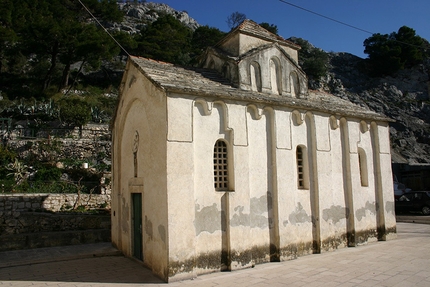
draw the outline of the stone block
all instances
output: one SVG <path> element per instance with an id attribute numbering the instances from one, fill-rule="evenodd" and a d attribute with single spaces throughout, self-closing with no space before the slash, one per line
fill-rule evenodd
<path id="1" fill-rule="evenodd" d="M 18 222 L 18 220 L 16 219 L 10 218 L 5 221 L 6 225 L 10 227 L 14 227 L 17 226 Z"/>
<path id="2" fill-rule="evenodd" d="M 35 209 L 40 209 L 41 208 L 40 203 L 34 203 L 34 201 L 31 205 L 32 208 Z"/>

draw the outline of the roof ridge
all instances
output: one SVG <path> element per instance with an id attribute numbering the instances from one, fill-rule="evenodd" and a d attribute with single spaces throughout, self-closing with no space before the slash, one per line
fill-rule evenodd
<path id="1" fill-rule="evenodd" d="M 301 48 L 300 46 L 288 40 L 287 40 L 281 36 L 271 32 L 260 25 L 254 21 L 249 19 L 245 19 L 242 23 L 238 25 L 236 29 L 233 30 L 235 31 L 239 31 L 252 34 L 256 36 L 258 36 L 272 40 L 273 40 L 285 43 L 291 46 L 293 46 L 299 49 Z"/>

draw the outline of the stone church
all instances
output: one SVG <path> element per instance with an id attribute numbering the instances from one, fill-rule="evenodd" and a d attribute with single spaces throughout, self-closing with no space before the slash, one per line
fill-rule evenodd
<path id="1" fill-rule="evenodd" d="M 125 255 L 139 259 L 158 276 L 168 282 L 194 277 L 205 273 L 246 268 L 265 262 L 289 260 L 305 255 L 330 251 L 374 241 L 394 239 L 396 235 L 388 118 L 323 92 L 308 90 L 306 75 L 298 64 L 299 46 L 267 31 L 252 21 L 246 20 L 214 47 L 208 49 L 202 57 L 200 68 L 190 68 L 138 57 L 129 57 L 121 86 L 121 94 L 112 128 L 113 140 L 112 242 Z"/>

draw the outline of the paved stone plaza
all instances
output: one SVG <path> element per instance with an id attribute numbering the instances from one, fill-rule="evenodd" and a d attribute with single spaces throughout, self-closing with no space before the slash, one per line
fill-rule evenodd
<path id="1" fill-rule="evenodd" d="M 334 252 L 306 256 L 290 261 L 258 265 L 254 268 L 231 272 L 214 273 L 186 281 L 170 283 L 169 286 L 268 286 L 272 287 L 283 286 L 430 286 L 430 225 L 407 223 L 398 223 L 398 239 L 392 241 L 372 243 L 358 247 L 341 249 Z M 0 252 L 0 287 L 7 286 L 142 286 L 167 286 L 163 282 L 154 276 L 137 262 L 119 255 L 117 251 L 108 244 L 102 244 L 47 248 L 23 251 Z"/>

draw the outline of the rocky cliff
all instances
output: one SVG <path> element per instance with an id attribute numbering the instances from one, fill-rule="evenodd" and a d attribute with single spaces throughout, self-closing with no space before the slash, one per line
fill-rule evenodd
<path id="1" fill-rule="evenodd" d="M 428 64 L 423 63 L 410 69 L 402 70 L 392 76 L 377 78 L 369 77 L 362 71 L 366 60 L 347 53 L 329 53 L 329 73 L 318 82 L 311 83 L 315 88 L 326 90 L 337 96 L 351 101 L 359 105 L 385 115 L 396 121 L 390 124 L 390 133 L 392 148 L 392 161 L 396 163 L 408 163 L 412 164 L 423 163 L 430 163 L 430 113 L 429 83 Z"/>
<path id="2" fill-rule="evenodd" d="M 193 31 L 200 26 L 195 19 L 191 18 L 186 11 L 177 11 L 165 4 L 149 2 L 143 3 L 118 3 L 120 10 L 125 13 L 124 21 L 120 23 L 111 23 L 109 27 L 110 30 L 125 31 L 131 34 L 139 33 L 142 28 L 151 23 L 157 20 L 160 15 L 165 14 L 169 14 L 173 16 L 186 26 L 193 30 Z"/>

